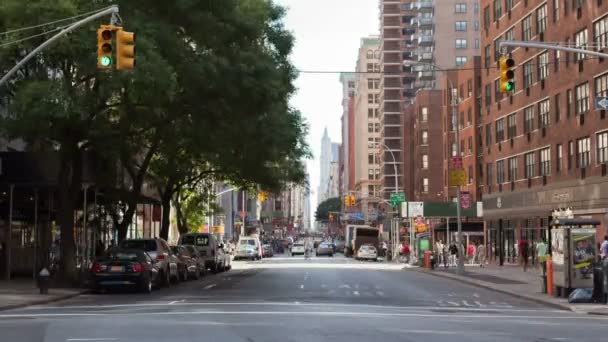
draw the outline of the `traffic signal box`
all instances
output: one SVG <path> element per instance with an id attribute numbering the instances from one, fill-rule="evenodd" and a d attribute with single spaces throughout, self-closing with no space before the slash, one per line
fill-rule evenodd
<path id="1" fill-rule="evenodd" d="M 116 26 L 110 25 L 101 25 L 97 31 L 97 52 L 98 56 L 97 61 L 98 68 L 103 69 L 109 69 L 113 68 L 114 63 L 113 54 L 114 49 L 113 44 L 114 33 L 116 29 Z"/>
<path id="2" fill-rule="evenodd" d="M 97 31 L 97 40 L 98 44 L 97 48 L 98 60 L 97 64 L 99 69 L 113 69 L 114 67 L 118 70 L 132 70 L 135 66 L 135 33 L 124 31 L 122 27 L 111 25 L 101 25 Z"/>
<path id="3" fill-rule="evenodd" d="M 500 89 L 501 93 L 507 93 L 515 91 L 515 83 L 514 81 L 515 73 L 513 69 L 515 65 L 515 61 L 512 58 L 503 56 L 499 59 L 500 73 Z"/>
<path id="4" fill-rule="evenodd" d="M 135 33 L 125 31 L 121 28 L 119 28 L 116 33 L 116 43 L 117 47 L 116 52 L 116 70 L 129 70 L 135 68 Z"/>

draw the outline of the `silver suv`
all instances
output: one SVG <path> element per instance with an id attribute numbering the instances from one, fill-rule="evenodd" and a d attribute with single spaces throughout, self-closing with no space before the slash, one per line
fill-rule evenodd
<path id="1" fill-rule="evenodd" d="M 150 239 L 125 239 L 119 243 L 119 248 L 128 249 L 141 250 L 147 252 L 153 260 L 157 263 L 159 270 L 158 278 L 160 283 L 165 286 L 170 284 L 172 282 L 177 282 L 179 278 L 178 273 L 178 259 L 172 252 L 169 246 L 165 240 L 160 238 L 152 238 Z"/>

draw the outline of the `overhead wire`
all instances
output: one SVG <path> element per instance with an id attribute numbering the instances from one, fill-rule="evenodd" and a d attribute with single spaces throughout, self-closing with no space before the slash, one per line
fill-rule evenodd
<path id="1" fill-rule="evenodd" d="M 65 18 L 45 23 L 24 27 L 3 32 L 0 32 L 0 37 L 6 35 L 24 31 L 38 28 L 55 24 L 76 19 L 82 17 L 94 14 L 106 10 L 112 6 L 107 7 L 88 12 Z"/>
<path id="2" fill-rule="evenodd" d="M 11 41 L 4 43 L 0 43 L 0 48 L 11 45 L 15 44 L 29 40 L 55 32 L 59 31 L 69 26 L 70 25 L 64 25 L 66 26 L 61 26 L 47 31 L 29 36 Z"/>

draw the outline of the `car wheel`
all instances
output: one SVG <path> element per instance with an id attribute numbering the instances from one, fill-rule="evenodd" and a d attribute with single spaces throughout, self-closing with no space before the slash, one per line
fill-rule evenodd
<path id="1" fill-rule="evenodd" d="M 143 282 L 143 283 L 140 290 L 143 294 L 144 293 L 150 294 L 152 291 L 152 282 L 150 278 L 148 278 L 147 281 Z"/>
<path id="2" fill-rule="evenodd" d="M 181 281 L 185 282 L 186 281 L 187 281 L 189 277 L 188 278 L 188 273 L 187 268 L 184 268 L 184 269 L 181 276 Z"/>
<path id="3" fill-rule="evenodd" d="M 169 272 L 162 270 L 160 276 L 161 282 L 161 286 L 167 286 L 171 285 Z"/>
<path id="4" fill-rule="evenodd" d="M 328 256 L 333 258 L 333 256 L 335 255 L 331 254 Z"/>
<path id="5" fill-rule="evenodd" d="M 102 290 L 99 286 L 93 285 L 90 290 L 90 293 L 95 294 L 101 294 Z"/>

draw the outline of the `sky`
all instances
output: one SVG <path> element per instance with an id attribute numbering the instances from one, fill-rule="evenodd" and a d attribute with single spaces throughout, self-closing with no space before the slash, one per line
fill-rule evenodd
<path id="1" fill-rule="evenodd" d="M 292 57 L 293 64 L 301 71 L 354 71 L 361 37 L 378 34 L 379 0 L 274 0 L 287 8 L 286 27 L 294 34 L 296 41 Z M 312 216 L 317 206 L 317 192 L 320 174 L 320 144 L 325 126 L 333 142 L 341 142 L 342 91 L 338 73 L 320 74 L 301 73 L 296 82 L 297 92 L 291 102 L 294 107 L 300 110 L 310 127 L 308 141 L 315 158 L 308 161 L 307 168 L 310 175 L 311 203 Z"/>

